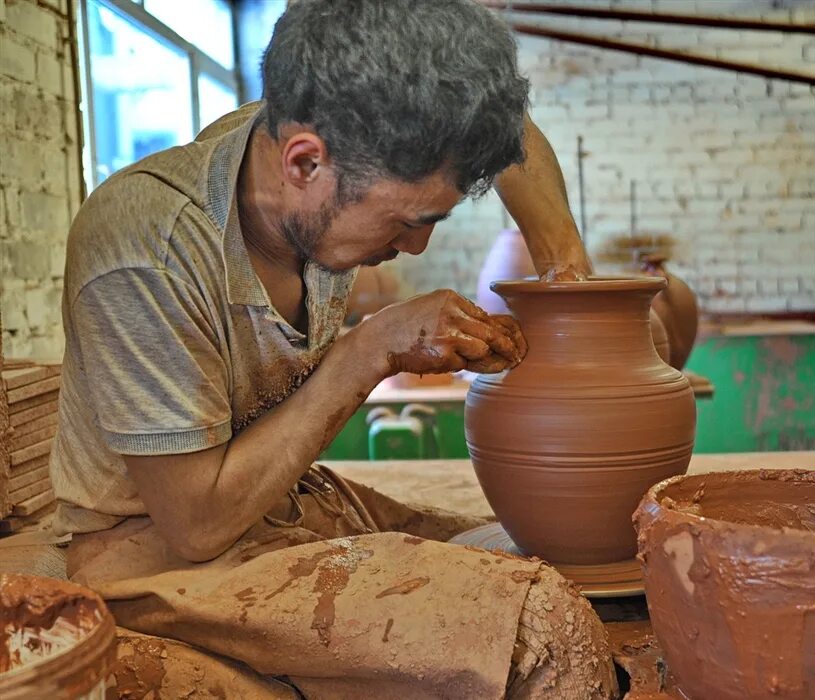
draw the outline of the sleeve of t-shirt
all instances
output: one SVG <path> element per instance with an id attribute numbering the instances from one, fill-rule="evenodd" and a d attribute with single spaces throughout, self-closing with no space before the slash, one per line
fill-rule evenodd
<path id="1" fill-rule="evenodd" d="M 163 270 L 148 268 L 128 268 L 109 272 L 86 285 L 70 307 L 70 323 L 80 346 L 82 369 L 86 375 L 96 416 L 107 445 L 118 454 L 145 455 L 190 453 L 228 442 L 231 436 L 231 411 L 229 395 L 229 375 L 211 315 L 196 287 Z"/>

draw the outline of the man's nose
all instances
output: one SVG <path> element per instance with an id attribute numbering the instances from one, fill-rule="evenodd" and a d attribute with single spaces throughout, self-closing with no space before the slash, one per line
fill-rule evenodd
<path id="1" fill-rule="evenodd" d="M 433 225 L 412 230 L 401 235 L 393 241 L 392 247 L 400 252 L 415 255 L 421 254 L 425 250 L 427 246 L 434 227 Z"/>

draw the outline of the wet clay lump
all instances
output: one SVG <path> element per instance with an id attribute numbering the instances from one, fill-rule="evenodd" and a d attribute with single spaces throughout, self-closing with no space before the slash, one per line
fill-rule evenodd
<path id="1" fill-rule="evenodd" d="M 651 622 L 669 668 L 684 696 L 693 700 L 753 700 L 766 699 L 803 700 L 815 697 L 815 471 L 776 470 L 729 472 L 673 478 L 652 488 L 644 498 L 635 517 Z"/>
<path id="2" fill-rule="evenodd" d="M 693 445 L 695 425 L 695 400 L 686 378 L 659 359 L 650 332 L 649 311 L 652 297 L 666 285 L 663 279 L 640 277 L 551 282 L 523 281 L 496 283 L 492 288 L 506 300 L 529 342 L 529 353 L 518 367 L 502 374 L 481 376 L 473 385 L 466 400 L 465 433 L 478 479 L 498 519 L 521 550 L 559 564 L 601 564 L 629 559 L 636 554 L 636 541 L 630 518 L 643 494 L 656 482 L 686 471 Z"/>

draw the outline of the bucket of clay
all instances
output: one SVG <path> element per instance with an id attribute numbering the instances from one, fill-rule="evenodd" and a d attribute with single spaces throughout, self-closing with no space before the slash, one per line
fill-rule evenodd
<path id="1" fill-rule="evenodd" d="M 693 700 L 757 700 L 778 697 L 787 700 L 812 700 L 815 696 L 815 470 L 761 470 L 681 476 L 661 482 L 649 490 L 634 515 L 651 624 L 665 656 L 667 670 L 684 696 Z"/>
<path id="2" fill-rule="evenodd" d="M 1 574 L 0 579 L 0 697 L 4 700 L 30 700 L 34 698 L 47 698 L 51 700 L 104 700 L 107 678 L 111 673 L 116 653 L 115 624 L 112 616 L 99 596 L 89 589 L 67 582 L 54 579 L 14 574 Z"/>

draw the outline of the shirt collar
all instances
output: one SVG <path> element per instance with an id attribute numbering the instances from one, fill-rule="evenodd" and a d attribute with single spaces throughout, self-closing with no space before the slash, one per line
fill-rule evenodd
<path id="1" fill-rule="evenodd" d="M 259 101 L 242 106 L 235 115 L 245 112 L 245 118 L 241 119 L 237 127 L 227 132 L 221 137 L 212 154 L 208 175 L 208 196 L 210 214 L 223 231 L 223 261 L 225 270 L 228 302 L 232 304 L 266 307 L 277 313 L 272 305 L 267 293 L 254 271 L 241 232 L 237 208 L 236 186 L 240 169 L 253 128 L 262 119 L 264 103 Z M 309 261 L 306 266 L 304 276 L 308 297 L 308 309 L 311 329 L 332 298 L 346 299 L 358 268 L 340 272 L 333 272 Z"/>

